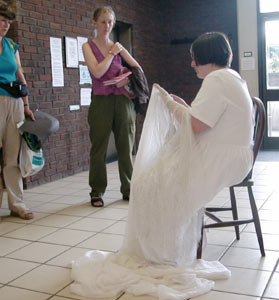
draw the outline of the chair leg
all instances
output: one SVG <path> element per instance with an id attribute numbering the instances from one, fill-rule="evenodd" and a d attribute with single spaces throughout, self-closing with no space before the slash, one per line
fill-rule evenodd
<path id="1" fill-rule="evenodd" d="M 204 215 L 202 219 L 201 234 L 200 241 L 199 241 L 197 249 L 197 259 L 201 259 L 202 255 L 203 238 L 204 228 Z"/>
<path id="2" fill-rule="evenodd" d="M 262 257 L 263 256 L 265 256 L 265 252 L 264 247 L 262 234 L 260 222 L 258 212 L 253 193 L 252 188 L 251 186 L 248 186 L 248 191 L 250 203 L 253 218 L 256 232 L 260 249 Z"/>
<path id="3" fill-rule="evenodd" d="M 233 220 L 238 220 L 238 214 L 237 210 L 236 199 L 234 189 L 233 187 L 228 188 L 230 189 L 230 194 L 231 206 L 232 210 Z M 235 227 L 234 225 L 236 237 L 237 241 L 238 240 L 240 239 L 239 226 L 240 225 L 236 225 Z"/>

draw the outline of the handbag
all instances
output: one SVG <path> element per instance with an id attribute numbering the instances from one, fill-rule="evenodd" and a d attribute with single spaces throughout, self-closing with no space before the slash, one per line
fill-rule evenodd
<path id="1" fill-rule="evenodd" d="M 22 177 L 25 177 L 32 176 L 40 171 L 44 166 L 45 162 L 43 152 L 41 147 L 38 151 L 34 151 L 29 148 L 24 138 L 22 138 L 20 151 L 19 160 L 19 166 L 21 173 Z"/>
<path id="2" fill-rule="evenodd" d="M 10 93 L 13 96 L 17 98 L 24 97 L 28 95 L 28 90 L 26 84 L 25 84 L 19 80 L 8 83 L 4 83 L 0 82 L 0 87 L 4 89 Z"/>

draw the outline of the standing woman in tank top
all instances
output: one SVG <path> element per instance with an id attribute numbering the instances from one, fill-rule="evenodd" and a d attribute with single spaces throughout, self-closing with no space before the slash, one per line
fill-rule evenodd
<path id="1" fill-rule="evenodd" d="M 124 200 L 129 200 L 130 188 L 130 182 L 133 168 L 132 157 L 132 153 L 135 136 L 135 124 L 136 114 L 133 102 L 125 96 L 121 94 L 121 91 L 114 85 L 105 86 L 103 82 L 117 76 L 122 68 L 121 56 L 126 63 L 132 67 L 140 67 L 137 62 L 120 43 L 112 41 L 109 36 L 116 21 L 115 14 L 111 7 L 103 7 L 95 10 L 93 17 L 93 24 L 97 32 L 97 36 L 94 39 L 83 45 L 83 53 L 92 78 L 92 99 L 88 113 L 88 121 L 90 129 L 91 150 L 90 159 L 89 184 L 91 188 L 91 205 L 95 207 L 102 207 L 104 203 L 102 197 L 106 189 L 107 184 L 106 161 L 106 156 L 110 133 L 114 132 L 115 141 L 118 157 L 118 163 L 121 186 L 120 190 Z"/>

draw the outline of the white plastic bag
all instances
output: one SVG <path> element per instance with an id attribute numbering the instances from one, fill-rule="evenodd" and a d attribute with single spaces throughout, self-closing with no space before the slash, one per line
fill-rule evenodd
<path id="1" fill-rule="evenodd" d="M 37 152 L 31 150 L 28 146 L 24 138 L 22 138 L 21 145 L 19 161 L 19 165 L 22 176 L 23 177 L 33 176 L 35 174 L 40 171 L 43 167 L 45 162 L 43 153 L 42 148 Z"/>

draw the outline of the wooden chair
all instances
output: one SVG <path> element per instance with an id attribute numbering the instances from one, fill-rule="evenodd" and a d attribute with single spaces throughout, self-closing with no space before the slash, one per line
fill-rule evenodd
<path id="1" fill-rule="evenodd" d="M 202 228 L 202 232 L 201 239 L 198 246 L 197 253 L 197 258 L 201 258 L 202 254 L 202 250 L 203 230 L 206 228 L 219 228 L 223 227 L 234 226 L 235 230 L 236 238 L 238 241 L 240 238 L 239 229 L 239 225 L 251 223 L 254 223 L 255 228 L 261 253 L 262 256 L 265 256 L 265 253 L 261 228 L 258 212 L 255 200 L 252 189 L 254 183 L 252 179 L 253 166 L 251 170 L 245 179 L 240 183 L 233 186 L 229 187 L 231 204 L 231 207 L 209 207 L 205 208 L 205 215 L 215 222 L 214 223 L 208 224 L 203 224 Z M 253 150 L 254 156 L 253 167 L 257 156 L 258 152 L 261 145 L 265 128 L 266 121 L 266 117 L 265 108 L 263 103 L 258 97 L 253 97 L 252 100 L 254 105 L 255 113 L 254 142 Z M 252 218 L 248 219 L 239 219 L 238 215 L 236 199 L 234 189 L 236 187 L 247 187 L 251 210 L 252 214 Z M 213 212 L 219 212 L 222 211 L 232 211 L 233 220 L 229 221 L 222 221 L 220 218 L 213 214 Z"/>

